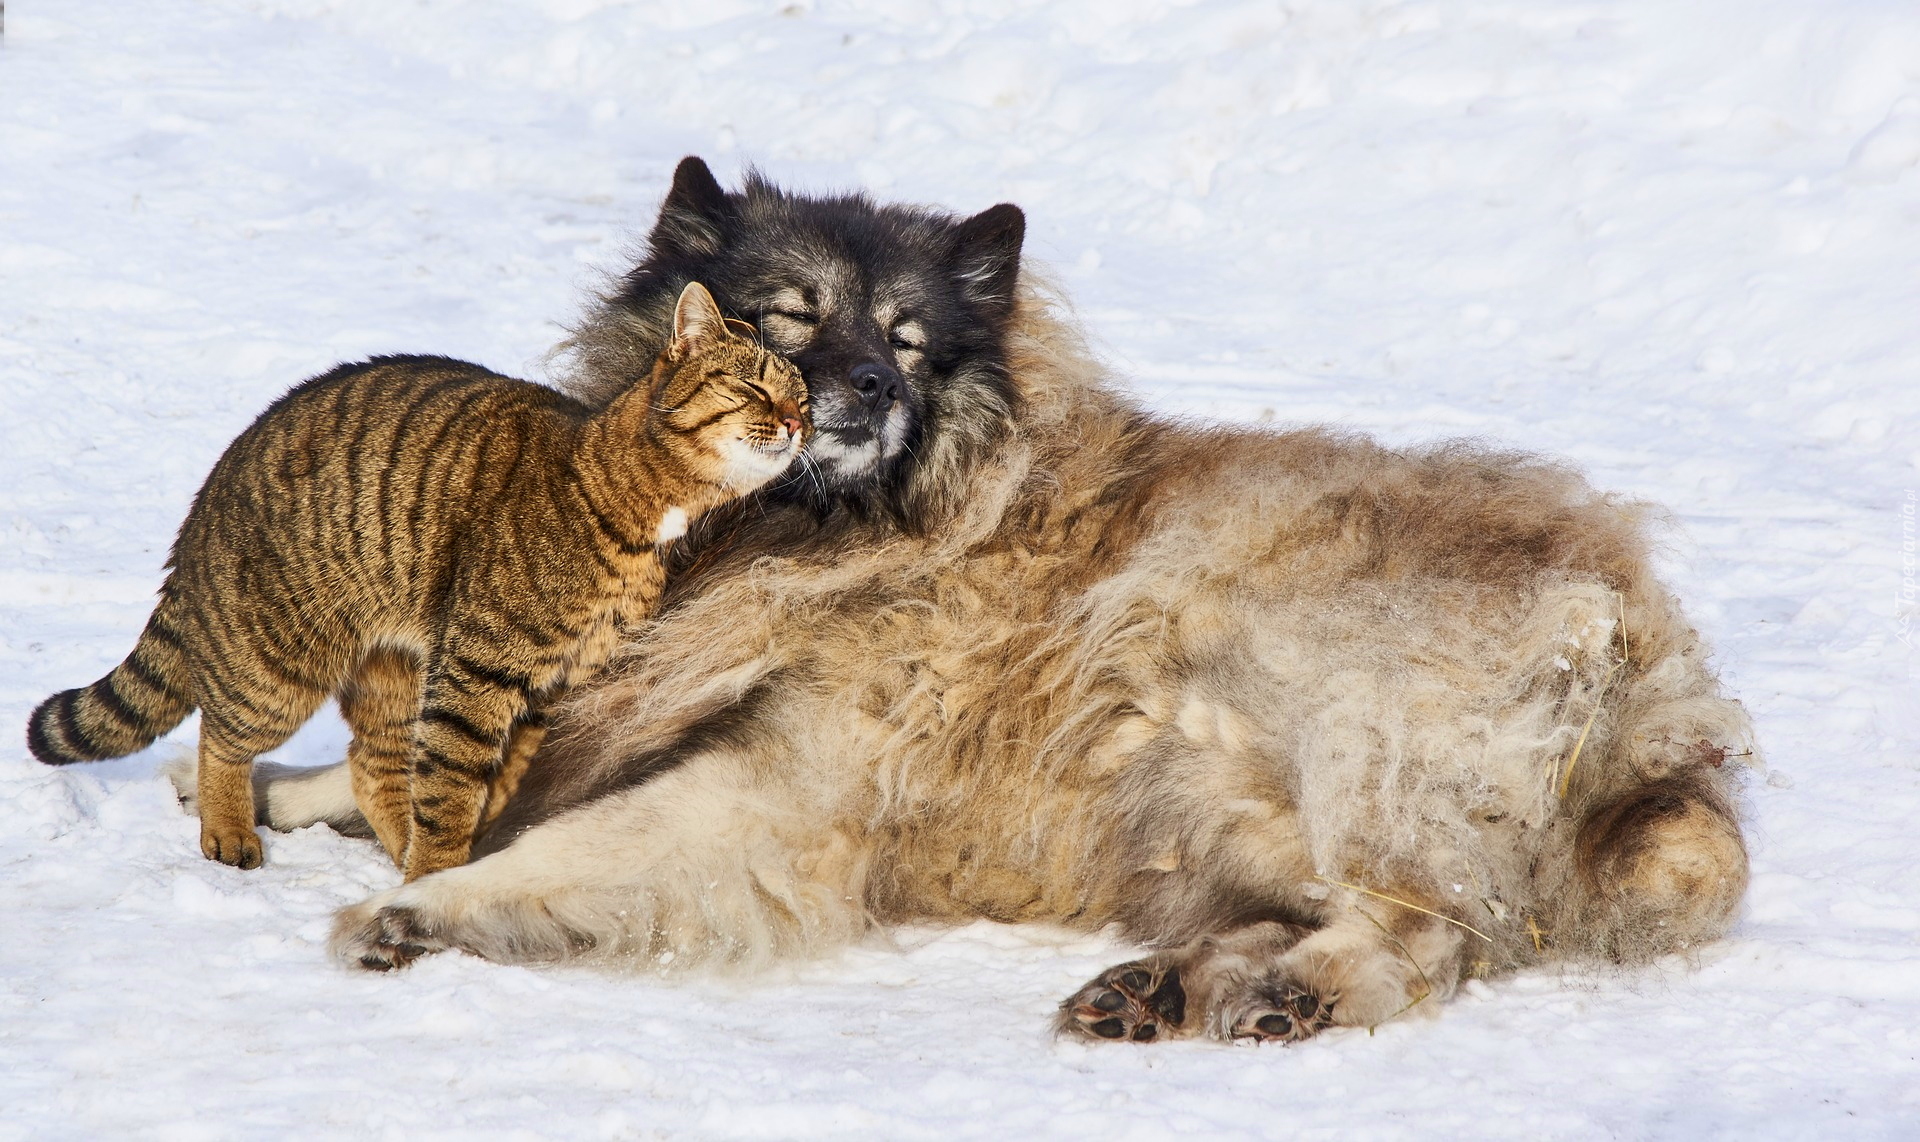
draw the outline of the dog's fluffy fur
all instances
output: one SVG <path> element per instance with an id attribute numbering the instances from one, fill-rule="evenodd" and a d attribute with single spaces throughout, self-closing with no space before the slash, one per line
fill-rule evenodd
<path id="1" fill-rule="evenodd" d="M 665 609 L 599 682 L 572 697 L 509 827 L 477 862 L 382 894 L 341 914 L 334 944 L 346 963 L 385 968 L 448 946 L 507 962 L 583 958 L 653 965 L 738 964 L 816 953 L 897 921 L 1038 920 L 1120 932 L 1161 951 L 1103 974 L 1062 1004 L 1061 1030 L 1102 1038 L 1207 1036 L 1291 1040 L 1331 1025 L 1371 1025 L 1479 976 L 1545 960 L 1643 961 L 1720 935 L 1747 880 L 1731 756 L 1749 751 L 1747 719 L 1720 691 L 1697 636 L 1649 568 L 1644 515 L 1551 462 L 1464 445 L 1395 451 L 1350 434 L 1197 426 L 1151 416 L 1110 386 L 1051 296 L 1027 276 L 1004 326 L 1005 401 L 966 422 L 971 442 L 918 474 L 917 517 L 770 499 L 709 540 Z M 313 785 L 279 825 L 345 814 Z"/>

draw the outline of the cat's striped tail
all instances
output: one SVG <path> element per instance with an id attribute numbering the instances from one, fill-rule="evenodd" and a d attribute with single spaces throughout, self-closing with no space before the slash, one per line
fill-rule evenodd
<path id="1" fill-rule="evenodd" d="M 40 704 L 30 716 L 27 734 L 28 748 L 39 761 L 55 765 L 120 757 L 143 748 L 180 723 L 195 706 L 187 684 L 188 672 L 180 634 L 169 619 L 171 599 L 164 595 L 133 650 L 121 664 L 92 685 L 55 694 Z"/>

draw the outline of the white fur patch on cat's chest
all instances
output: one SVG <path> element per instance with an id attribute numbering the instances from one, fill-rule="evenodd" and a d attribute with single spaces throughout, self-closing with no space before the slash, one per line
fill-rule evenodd
<path id="1" fill-rule="evenodd" d="M 688 529 L 689 517 L 685 509 L 675 506 L 669 508 L 663 515 L 656 534 L 656 544 L 664 544 L 682 537 Z"/>

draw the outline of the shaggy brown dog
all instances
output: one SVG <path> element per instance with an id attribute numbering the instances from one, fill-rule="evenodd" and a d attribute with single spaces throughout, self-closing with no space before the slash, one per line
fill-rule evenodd
<path id="1" fill-rule="evenodd" d="M 679 966 L 815 953 L 897 921 L 1036 920 L 1120 932 L 1160 951 L 1104 973 L 1062 1004 L 1061 1029 L 1097 1038 L 1301 1038 L 1329 1025 L 1369 1026 L 1454 991 L 1461 979 L 1550 960 L 1640 961 L 1714 938 L 1726 928 L 1747 880 L 1728 755 L 1747 749 L 1747 719 L 1719 688 L 1697 636 L 1649 569 L 1642 514 L 1549 462 L 1462 445 L 1398 451 L 1346 434 L 1185 425 L 1146 413 L 1110 385 L 1048 296 L 1027 280 L 1009 313 L 1003 352 L 1012 393 L 984 442 L 923 470 L 920 518 L 769 501 L 710 535 L 665 610 L 597 684 L 571 698 L 510 831 L 485 858 L 377 896 L 341 914 L 334 946 L 346 963 L 384 969 L 449 946 L 506 962 L 584 958 Z M 324 773 L 268 790 L 277 824 L 352 816 Z"/>

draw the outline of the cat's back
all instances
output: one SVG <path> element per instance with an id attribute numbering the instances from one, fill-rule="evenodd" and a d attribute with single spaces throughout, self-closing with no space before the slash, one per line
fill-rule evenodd
<path id="1" fill-rule="evenodd" d="M 295 386 L 265 409 L 235 441 L 236 447 L 255 440 L 277 440 L 310 432 L 373 429 L 385 424 L 450 426 L 461 419 L 490 418 L 504 427 L 520 420 L 576 423 L 591 414 L 581 403 L 547 386 L 501 375 L 474 363 L 439 356 L 389 355 L 341 364 Z"/>
<path id="2" fill-rule="evenodd" d="M 341 365 L 295 386 L 266 409 L 229 446 L 202 487 L 181 533 L 180 556 L 204 542 L 245 543 L 250 530 L 319 538 L 333 531 L 386 545 L 423 543 L 499 495 L 514 472 L 565 447 L 565 438 L 590 414 L 584 405 L 544 385 L 503 376 L 473 363 L 436 356 L 384 356 Z"/>
<path id="3" fill-rule="evenodd" d="M 209 486 L 242 467 L 252 467 L 254 476 L 299 479 L 318 475 L 330 463 L 378 467 L 406 457 L 402 449 L 418 449 L 420 459 L 441 454 L 481 437 L 547 436 L 579 423 L 591 414 L 580 402 L 546 386 L 500 375 L 474 363 L 438 356 L 377 356 L 361 362 L 344 363 L 297 385 L 271 404 L 233 441 L 217 465 Z"/>

